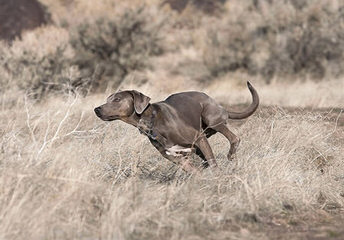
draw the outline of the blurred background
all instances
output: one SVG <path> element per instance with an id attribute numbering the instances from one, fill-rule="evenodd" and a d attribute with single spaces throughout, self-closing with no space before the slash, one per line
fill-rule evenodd
<path id="1" fill-rule="evenodd" d="M 0 37 L 2 41 L 0 47 L 1 92 L 17 89 L 27 92 L 37 100 L 50 94 L 79 93 L 84 96 L 93 93 L 111 92 L 121 88 L 138 88 L 154 96 L 165 95 L 172 92 L 191 89 L 203 90 L 222 101 L 228 101 L 228 95 L 233 93 L 233 101 L 248 101 L 249 97 L 239 91 L 246 91 L 244 82 L 250 80 L 259 87 L 264 104 L 311 107 L 339 107 L 344 99 L 339 90 L 343 89 L 344 41 L 344 2 L 336 0 L 250 0 L 246 1 L 234 0 L 176 0 L 128 1 L 100 0 L 95 2 L 78 0 L 14 0 L 10 1 L 0 0 Z"/>

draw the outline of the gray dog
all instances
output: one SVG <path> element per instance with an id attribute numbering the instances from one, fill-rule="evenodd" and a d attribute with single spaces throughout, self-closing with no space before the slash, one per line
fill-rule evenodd
<path id="1" fill-rule="evenodd" d="M 164 157 L 181 166 L 185 171 L 190 172 L 199 171 L 184 157 L 193 152 L 203 159 L 203 167 L 217 166 L 212 150 L 207 139 L 218 131 L 230 141 L 230 148 L 227 158 L 231 159 L 235 153 L 241 140 L 225 126 L 228 119 L 243 119 L 248 117 L 254 113 L 259 104 L 259 98 L 257 92 L 249 82 L 246 82 L 253 100 L 250 106 L 243 112 L 239 113 L 227 111 L 210 97 L 204 93 L 192 91 L 173 94 L 163 101 L 155 103 L 150 103 L 150 98 L 139 92 L 134 90 L 128 91 L 120 91 L 109 96 L 106 103 L 94 109 L 96 115 L 104 121 L 121 120 L 138 128 L 140 132 L 146 134 L 153 145 Z"/>

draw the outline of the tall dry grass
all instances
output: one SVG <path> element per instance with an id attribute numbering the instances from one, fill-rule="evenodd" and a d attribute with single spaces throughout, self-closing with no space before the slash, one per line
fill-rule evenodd
<path id="1" fill-rule="evenodd" d="M 217 136 L 210 139 L 220 166 L 217 171 L 205 170 L 200 176 L 190 176 L 162 157 L 136 129 L 120 122 L 103 123 L 94 116 L 92 108 L 103 101 L 103 96 L 94 95 L 86 98 L 53 99 L 45 103 L 34 104 L 22 95 L 10 103 L 2 98 L 1 124 L 0 197 L 0 238 L 5 239 L 150 239 L 226 239 L 229 235 L 239 239 L 258 238 L 266 239 L 268 235 L 257 226 L 265 226 L 275 218 L 283 219 L 286 226 L 290 223 L 297 225 L 309 218 L 327 215 L 326 211 L 336 211 L 344 205 L 343 171 L 344 167 L 341 157 L 344 151 L 343 140 L 335 121 L 329 122 L 323 116 L 315 114 L 288 114 L 277 108 L 259 112 L 234 130 L 243 139 L 235 161 L 229 162 L 226 157 L 229 145 L 225 137 Z"/>

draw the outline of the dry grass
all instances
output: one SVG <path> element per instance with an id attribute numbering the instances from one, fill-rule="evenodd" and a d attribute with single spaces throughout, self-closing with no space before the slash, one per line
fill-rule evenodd
<path id="1" fill-rule="evenodd" d="M 152 97 L 153 101 L 159 101 L 174 91 L 197 90 L 205 91 L 226 106 L 250 102 L 249 92 L 242 82 L 251 79 L 260 94 L 262 106 L 276 106 L 260 108 L 256 114 L 247 120 L 229 123 L 230 127 L 242 140 L 236 159 L 229 163 L 226 157 L 229 147 L 227 140 L 219 134 L 210 139 L 219 165 L 216 171 L 207 169 L 197 176 L 189 175 L 162 157 L 136 129 L 121 122 L 102 123 L 93 113 L 93 108 L 104 102 L 107 95 L 115 89 L 81 98 L 77 94 L 49 95 L 39 101 L 31 98 L 20 87 L 42 76 L 33 70 L 42 66 L 33 64 L 27 74 L 13 76 L 4 65 L 0 66 L 1 83 L 0 96 L 0 239 L 277 239 L 326 237 L 341 237 L 343 233 L 340 223 L 343 219 L 341 215 L 344 205 L 344 138 L 343 117 L 340 109 L 343 105 L 343 78 L 326 76 L 323 81 L 316 82 L 298 75 L 291 82 L 289 78 L 272 78 L 269 86 L 261 76 L 252 77 L 242 70 L 217 77 L 211 77 L 205 68 L 202 58 L 206 44 L 208 27 L 222 20 L 210 16 L 194 19 L 202 15 L 184 13 L 180 16 L 163 7 L 169 14 L 171 26 L 164 40 L 166 47 L 164 54 L 149 60 L 154 68 L 130 72 L 119 86 L 124 89 L 137 89 Z M 14 42 L 12 48 L 2 44 L 0 60 L 3 64 L 9 58 L 21 59 L 24 51 L 33 51 L 32 57 L 43 58 L 53 52 L 61 45 L 69 45 L 70 34 L 64 24 L 75 27 L 87 18 L 107 17 L 119 12 L 124 8 L 134 8 L 142 1 L 62 1 L 42 0 L 50 9 L 56 26 L 45 27 L 26 34 L 22 41 Z M 247 6 L 235 3 L 227 5 L 234 11 L 239 12 Z M 67 48 L 63 60 L 76 57 L 73 49 Z M 156 11 L 157 1 L 146 1 L 148 7 Z M 67 78 L 74 73 L 67 63 Z M 177 25 L 186 20 L 190 22 L 184 26 Z M 318 110 L 323 107 L 334 110 L 330 111 Z M 312 110 L 297 109 L 303 107 Z M 193 161 L 200 161 L 194 156 Z"/>
<path id="2" fill-rule="evenodd" d="M 220 166 L 218 171 L 205 170 L 200 176 L 190 176 L 163 158 L 136 129 L 120 122 L 105 123 L 95 118 L 91 109 L 103 101 L 104 97 L 95 95 L 84 99 L 53 99 L 43 104 L 34 104 L 22 96 L 10 102 L 7 95 L 2 101 L 1 121 L 0 200 L 0 238 L 5 239 L 92 239 L 96 238 L 107 239 L 220 239 L 232 236 L 241 239 L 267 237 L 266 233 L 258 228 L 278 218 L 287 226 L 304 224 L 305 219 L 313 217 L 330 216 L 326 211 L 337 210 L 344 205 L 343 191 L 343 177 L 344 165 L 341 157 L 344 152 L 343 139 L 338 139 L 339 133 L 335 122 L 328 122 L 323 116 L 315 114 L 288 114 L 276 108 L 267 113 L 263 110 L 234 129 L 243 140 L 236 159 L 230 163 L 226 158 L 229 145 L 224 137 L 216 136 L 210 139 Z"/>

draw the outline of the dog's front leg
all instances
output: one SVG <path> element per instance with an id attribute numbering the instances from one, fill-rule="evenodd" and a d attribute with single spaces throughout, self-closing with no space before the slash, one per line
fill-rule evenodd
<path id="1" fill-rule="evenodd" d="M 187 157 L 181 156 L 177 156 L 169 155 L 166 153 L 166 149 L 157 141 L 153 139 L 149 138 L 150 141 L 155 148 L 160 152 L 162 156 L 176 164 L 180 166 L 185 171 L 192 174 L 196 174 L 200 173 L 199 169 L 198 169 L 191 164 Z"/>

